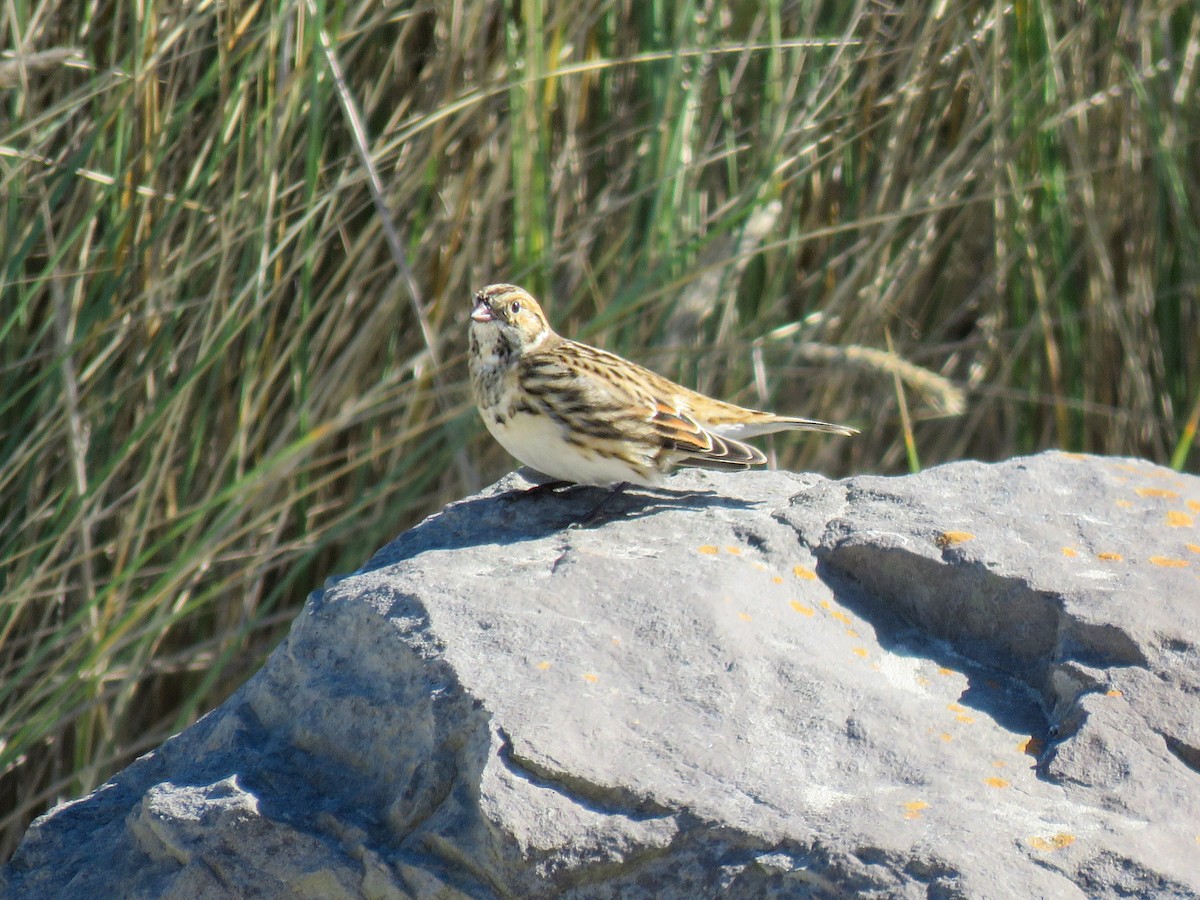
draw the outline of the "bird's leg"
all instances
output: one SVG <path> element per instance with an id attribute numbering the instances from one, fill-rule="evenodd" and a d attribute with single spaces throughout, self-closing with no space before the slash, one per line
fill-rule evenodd
<path id="1" fill-rule="evenodd" d="M 558 494 L 560 489 L 578 487 L 574 482 L 562 480 L 552 480 L 537 484 L 525 489 L 515 488 L 506 492 L 501 496 L 508 502 L 513 502 L 523 498 L 536 498 L 548 494 L 553 496 Z"/>
<path id="2" fill-rule="evenodd" d="M 591 511 L 581 520 L 577 523 L 578 527 L 585 527 L 592 524 L 599 518 L 601 513 L 612 500 L 622 494 L 629 486 L 629 482 L 620 482 L 612 487 L 611 489 Z"/>
<path id="3" fill-rule="evenodd" d="M 564 480 L 552 480 L 537 484 L 525 489 L 514 489 L 506 492 L 504 497 L 510 502 L 523 498 L 534 499 L 546 495 L 556 496 L 561 493 L 565 493 L 565 489 L 579 487 L 576 483 Z"/>
<path id="4" fill-rule="evenodd" d="M 538 484 L 528 489 L 524 492 L 526 496 L 538 496 L 547 493 L 556 493 L 562 488 L 576 486 L 574 482 L 563 480 L 553 480 Z"/>

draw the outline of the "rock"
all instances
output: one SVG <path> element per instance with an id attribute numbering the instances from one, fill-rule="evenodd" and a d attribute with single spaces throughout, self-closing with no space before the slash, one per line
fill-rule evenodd
<path id="1" fill-rule="evenodd" d="M 265 667 L 222 706 L 82 799 L 39 818 L 0 877 L 4 896 L 594 897 L 805 896 L 1200 896 L 1200 480 L 1142 462 L 1049 453 L 999 464 L 955 463 L 903 478 L 858 477 L 836 482 L 809 475 L 680 473 L 663 493 L 632 491 L 613 500 L 595 525 L 576 527 L 602 494 L 581 488 L 561 496 L 505 494 L 528 484 L 517 474 L 409 530 L 357 572 L 315 593 Z"/>

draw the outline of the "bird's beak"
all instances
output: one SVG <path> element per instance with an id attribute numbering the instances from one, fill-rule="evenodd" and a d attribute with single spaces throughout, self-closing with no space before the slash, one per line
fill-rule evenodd
<path id="1" fill-rule="evenodd" d="M 485 299 L 479 298 L 476 302 L 471 314 L 471 319 L 476 322 L 489 322 L 495 320 L 495 315 L 492 309 Z"/>

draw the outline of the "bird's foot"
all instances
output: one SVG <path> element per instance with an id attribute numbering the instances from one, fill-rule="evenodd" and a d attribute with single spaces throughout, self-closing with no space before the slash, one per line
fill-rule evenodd
<path id="1" fill-rule="evenodd" d="M 501 496 L 505 501 L 512 502 L 527 498 L 531 499 L 546 495 L 557 495 L 566 489 L 578 486 L 573 482 L 562 480 L 552 480 L 536 484 L 531 487 L 523 489 L 516 488 L 507 491 Z"/>
<path id="2" fill-rule="evenodd" d="M 526 496 L 539 496 L 546 493 L 557 494 L 562 489 L 579 486 L 576 483 L 564 480 L 553 480 L 540 483 L 528 489 L 524 492 Z"/>
<path id="3" fill-rule="evenodd" d="M 622 482 L 613 486 L 593 509 L 583 518 L 570 527 L 585 528 L 597 523 L 602 518 L 602 514 L 610 503 L 630 486 L 628 482 Z"/>

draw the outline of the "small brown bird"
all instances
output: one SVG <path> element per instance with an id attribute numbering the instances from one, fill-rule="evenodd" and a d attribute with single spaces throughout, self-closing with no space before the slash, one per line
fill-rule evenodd
<path id="1" fill-rule="evenodd" d="M 487 429 L 519 461 L 555 479 L 587 485 L 656 484 L 677 465 L 740 471 L 766 462 L 766 456 L 740 439 L 786 430 L 809 430 L 853 436 L 858 431 L 845 426 L 751 410 L 705 396 L 612 353 L 564 338 L 553 331 L 537 301 L 521 287 L 494 283 L 475 294 L 469 334 L 469 365 L 475 399 Z"/>

